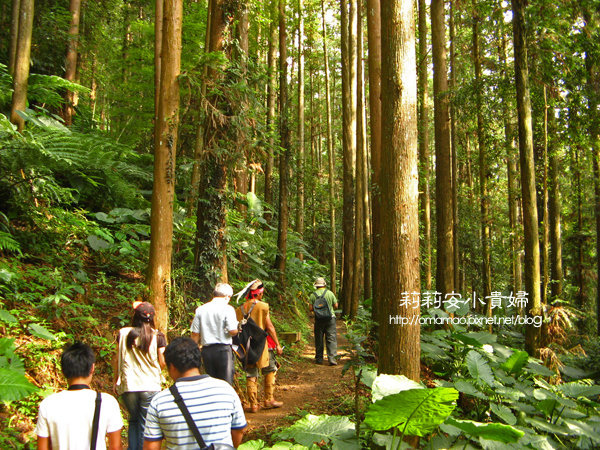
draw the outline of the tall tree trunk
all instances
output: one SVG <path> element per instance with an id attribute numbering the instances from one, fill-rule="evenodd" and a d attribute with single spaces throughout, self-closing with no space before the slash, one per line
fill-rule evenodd
<path id="1" fill-rule="evenodd" d="M 298 69 L 298 140 L 297 179 L 296 232 L 303 238 L 304 231 L 305 187 L 305 151 L 304 147 L 305 143 L 305 76 L 304 43 L 304 17 L 303 0 L 298 0 L 299 26 L 298 24 L 299 41 L 298 54 L 299 58 Z M 297 257 L 303 261 L 303 254 L 298 252 Z"/>
<path id="2" fill-rule="evenodd" d="M 16 112 L 26 110 L 29 72 L 31 43 L 34 9 L 34 0 L 21 0 L 19 11 L 19 21 L 17 47 L 17 51 L 15 59 L 15 66 L 13 78 L 13 90 L 11 112 L 11 122 L 17 126 L 19 131 L 23 131 L 25 123 L 23 118 Z"/>
<path id="3" fill-rule="evenodd" d="M 275 123 L 276 107 L 277 81 L 277 45 L 278 17 L 279 12 L 278 7 L 278 0 L 270 0 L 270 7 L 271 9 L 269 31 L 268 68 L 267 117 L 268 142 L 267 157 L 265 171 L 265 202 L 272 206 L 274 201 L 273 194 L 273 178 L 272 176 L 274 164 L 274 145 L 275 143 L 274 136 L 276 129 Z M 269 222 L 271 215 L 268 214 L 264 217 Z"/>
<path id="4" fill-rule="evenodd" d="M 178 79 L 180 72 L 181 42 L 183 9 L 182 0 L 165 0 L 162 51 L 163 69 L 161 75 L 159 98 L 159 111 L 155 134 L 154 174 L 151 214 L 151 235 L 148 283 L 152 301 L 156 309 L 156 324 L 161 331 L 166 332 L 168 323 L 168 312 L 167 305 L 171 291 L 171 273 L 173 205 L 175 182 L 175 161 L 177 142 L 179 115 L 179 84 Z"/>
<path id="5" fill-rule="evenodd" d="M 21 0 L 12 0 L 12 11 L 11 20 L 10 41 L 9 56 L 8 71 L 11 76 L 14 76 L 16 61 L 18 50 L 19 25 L 20 15 L 20 8 Z"/>
<path id="6" fill-rule="evenodd" d="M 206 96 L 206 87 L 208 72 L 208 67 L 204 65 L 202 76 L 200 90 L 200 107 L 198 113 L 198 122 L 196 126 L 196 132 L 194 148 L 194 154 L 192 171 L 190 183 L 190 191 L 187 206 L 187 213 L 188 217 L 192 217 L 194 213 L 198 200 L 198 193 L 200 184 L 201 172 L 201 159 L 204 152 L 204 143 L 205 135 L 204 131 L 205 121 L 205 116 L 203 112 L 203 100 Z M 204 48 L 202 50 L 205 54 L 210 47 L 211 9 L 212 0 L 208 0 L 207 7 L 207 21 Z M 161 2 L 161 0 L 156 1 Z"/>
<path id="7" fill-rule="evenodd" d="M 525 0 L 511 0 L 513 13 L 514 57 L 517 98 L 519 145 L 521 172 L 521 182 L 523 209 L 525 260 L 525 289 L 529 296 L 527 311 L 528 316 L 533 318 L 541 316 L 540 273 L 540 265 L 538 221 L 535 181 L 532 123 L 527 58 L 527 44 L 525 30 Z M 531 324 L 526 327 L 526 350 L 532 355 L 537 355 L 540 344 L 540 329 Z"/>
<path id="8" fill-rule="evenodd" d="M 550 232 L 549 221 L 548 165 L 548 113 L 547 90 L 545 85 L 543 88 L 544 106 L 543 119 L 544 117 L 543 128 L 543 145 L 541 149 L 541 156 L 540 160 L 542 173 L 540 202 L 541 218 L 540 260 L 541 276 L 541 300 L 542 304 L 547 304 L 547 290 L 549 282 L 549 236 Z"/>
<path id="9" fill-rule="evenodd" d="M 381 8 L 379 0 L 367 0 L 368 53 L 369 81 L 369 95 L 371 151 L 372 185 L 372 256 L 372 318 L 379 322 L 379 278 L 378 255 L 380 251 L 381 203 L 380 185 L 381 181 L 381 125 L 382 121 L 381 104 Z"/>
<path id="10" fill-rule="evenodd" d="M 473 59 L 475 76 L 476 96 L 477 133 L 479 156 L 480 224 L 481 230 L 482 266 L 483 297 L 488 300 L 487 309 L 487 315 L 491 316 L 492 310 L 490 297 L 491 293 L 490 237 L 488 182 L 488 167 L 486 153 L 486 143 L 483 117 L 483 113 L 481 67 L 479 47 L 479 19 L 476 0 L 473 3 L 473 25 L 472 29 L 473 47 Z"/>
<path id="11" fill-rule="evenodd" d="M 286 285 L 285 280 L 287 246 L 287 231 L 289 220 L 289 208 L 288 204 L 289 190 L 289 180 L 290 176 L 289 171 L 290 143 L 291 139 L 288 118 L 288 104 L 287 61 L 287 45 L 286 41 L 287 35 L 286 28 L 285 5 L 285 0 L 279 0 L 279 44 L 280 94 L 279 98 L 280 106 L 280 135 L 282 152 L 279 158 L 279 174 L 280 178 L 279 187 L 279 213 L 277 246 L 278 250 L 275 262 L 275 267 L 278 271 L 279 283 L 282 295 Z"/>
<path id="12" fill-rule="evenodd" d="M 431 5 L 432 38 L 434 81 L 434 117 L 436 168 L 436 203 L 437 221 L 436 225 L 437 243 L 436 289 L 444 295 L 454 291 L 454 264 L 453 235 L 452 176 L 451 153 L 449 121 L 449 101 L 447 95 L 448 86 L 447 81 L 445 30 L 445 13 L 443 0 L 432 0 Z"/>
<path id="13" fill-rule="evenodd" d="M 360 0 L 356 2 L 357 12 L 357 37 L 356 80 L 357 84 L 356 93 L 356 101 L 357 122 L 356 135 L 356 168 L 354 229 L 353 272 L 351 301 L 349 305 L 348 316 L 353 320 L 356 316 L 363 283 L 364 255 L 363 241 L 364 235 L 364 192 L 365 190 L 363 173 L 365 164 L 364 157 L 364 124 L 362 119 L 364 112 L 363 78 L 362 29 L 362 3 Z"/>
<path id="14" fill-rule="evenodd" d="M 598 106 L 600 102 L 600 66 L 598 60 L 600 53 L 597 49 L 597 43 L 592 36 L 596 36 L 598 28 L 598 17 L 599 11 L 590 11 L 584 8 L 585 31 L 587 39 L 586 57 L 587 83 L 590 117 L 589 117 L 591 145 L 591 155 L 593 167 L 594 181 L 594 195 L 596 230 L 596 270 L 600 272 L 600 118 L 598 114 Z M 596 287 L 596 304 L 597 334 L 600 335 L 600 279 L 598 277 Z"/>
<path id="15" fill-rule="evenodd" d="M 329 197 L 330 235 L 330 243 L 331 247 L 330 260 L 330 290 L 336 295 L 336 230 L 335 211 L 334 160 L 334 151 L 332 127 L 331 98 L 329 75 L 329 62 L 327 40 L 327 33 L 325 15 L 324 0 L 321 0 L 322 23 L 323 37 L 323 45 L 325 80 L 326 106 L 327 128 L 328 171 Z M 311 88 L 311 99 L 314 97 Z"/>
<path id="16" fill-rule="evenodd" d="M 343 149 L 343 220 L 342 225 L 343 237 L 343 256 L 342 289 L 341 294 L 343 314 L 348 314 L 350 310 L 352 301 L 352 284 L 354 276 L 353 268 L 354 254 L 354 214 L 356 151 L 356 41 L 357 32 L 356 0 L 341 0 L 342 13 L 341 18 L 342 28 L 341 37 L 342 43 L 341 47 L 342 57 L 342 77 Z"/>
<path id="17" fill-rule="evenodd" d="M 509 103 L 505 95 L 503 105 L 503 115 L 505 138 L 505 142 L 507 169 L 508 201 L 510 235 L 512 276 L 511 274 L 512 292 L 516 293 L 522 290 L 521 243 L 521 231 L 519 219 L 518 188 L 517 152 L 516 147 L 514 126 L 512 120 Z M 509 81 L 506 58 L 506 37 L 503 30 L 500 51 L 500 58 L 504 81 L 508 87 Z"/>
<path id="18" fill-rule="evenodd" d="M 552 139 L 549 154 L 549 205 L 550 247 L 551 251 L 550 260 L 551 294 L 552 299 L 557 299 L 562 296 L 563 280 L 562 255 L 561 218 L 561 203 L 559 173 L 559 151 L 555 139 Z M 550 136 L 556 136 L 556 122 L 553 110 L 549 116 L 550 132 Z"/>
<path id="19" fill-rule="evenodd" d="M 386 93 L 382 100 L 382 164 L 381 195 L 389 205 L 381 211 L 382 226 L 380 259 L 382 308 L 389 316 L 389 320 L 382 320 L 380 324 L 380 341 L 387 344 L 379 346 L 379 373 L 402 374 L 414 380 L 420 380 L 420 340 L 419 309 L 398 301 L 403 292 L 420 293 L 419 258 L 418 195 L 417 89 L 415 50 L 415 32 L 412 0 L 404 0 L 399 2 L 382 2 L 382 92 Z M 405 318 L 409 324 L 401 325 L 391 323 L 393 318 Z"/>
<path id="20" fill-rule="evenodd" d="M 462 292 L 462 284 L 459 243 L 459 216 L 458 212 L 459 208 L 458 199 L 459 182 L 458 169 L 458 157 L 457 153 L 458 145 L 456 133 L 457 122 L 455 102 L 451 102 L 449 106 L 450 120 L 451 166 L 452 192 L 453 241 L 454 269 L 454 287 L 455 291 Z M 455 24 L 454 18 L 456 9 L 458 9 L 458 0 L 454 0 L 450 2 L 449 26 L 450 48 L 450 73 L 449 88 L 453 92 L 456 86 L 456 47 Z"/>
<path id="21" fill-rule="evenodd" d="M 158 94 L 160 91 L 161 69 L 162 44 L 163 34 L 164 4 L 165 0 L 155 0 L 155 52 L 154 63 L 155 69 L 154 73 L 155 105 L 154 116 L 155 125 L 158 120 L 159 106 L 160 95 Z"/>
<path id="22" fill-rule="evenodd" d="M 70 10 L 71 18 L 65 65 L 65 79 L 72 82 L 75 81 L 76 75 L 78 52 L 79 30 L 80 16 L 81 0 L 70 0 Z M 73 120 L 75 101 L 75 92 L 68 90 L 65 94 L 65 102 L 63 114 L 63 118 L 66 125 L 71 125 Z"/>
<path id="23" fill-rule="evenodd" d="M 246 131 L 242 128 L 237 129 L 237 147 L 239 151 L 236 161 L 235 174 L 235 192 L 242 195 L 244 200 L 249 190 L 249 172 L 248 163 L 253 160 L 250 155 L 250 143 Z M 247 74 L 249 43 L 248 35 L 249 29 L 248 6 L 242 2 L 239 7 L 237 19 L 236 34 L 238 45 L 235 49 L 235 58 L 238 62 L 240 68 L 239 83 L 244 83 L 247 78 Z M 241 115 L 247 107 L 248 99 L 243 93 L 235 106 L 236 115 Z M 245 201 L 241 201 L 237 203 L 237 209 L 243 213 L 247 210 L 247 205 Z"/>
<path id="24" fill-rule="evenodd" d="M 431 218 L 430 185 L 429 126 L 428 90 L 429 86 L 428 70 L 427 19 L 427 6 L 425 0 L 418 0 L 418 7 L 419 58 L 418 71 L 419 117 L 419 150 L 420 212 L 421 221 L 423 225 L 421 247 L 421 253 L 425 256 L 421 259 L 425 280 L 425 286 L 428 291 L 432 286 Z"/>
<path id="25" fill-rule="evenodd" d="M 197 210 L 197 224 L 194 257 L 194 266 L 199 273 L 200 292 L 210 291 L 217 281 L 228 282 L 227 269 L 226 213 L 227 166 L 231 161 L 218 149 L 229 137 L 230 119 L 227 114 L 234 109 L 228 99 L 217 93 L 210 96 L 204 132 L 204 147 L 206 153 L 202 170 L 201 186 Z M 238 11 L 225 8 L 228 0 L 211 0 L 210 23 L 209 52 L 224 52 L 228 65 L 231 52 L 227 45 L 232 39 L 232 22 Z M 218 87 L 224 80 L 217 69 L 210 67 L 206 79 Z"/>

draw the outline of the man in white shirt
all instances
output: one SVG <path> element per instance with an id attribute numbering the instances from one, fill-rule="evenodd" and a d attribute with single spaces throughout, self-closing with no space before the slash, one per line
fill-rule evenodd
<path id="1" fill-rule="evenodd" d="M 86 344 L 76 342 L 65 350 L 61 358 L 61 369 L 67 380 L 69 389 L 51 395 L 42 401 L 40 405 L 36 429 L 38 450 L 44 450 L 54 449 L 89 450 L 91 446 L 93 421 L 96 409 L 97 393 L 89 387 L 92 379 L 95 366 L 95 356 L 93 350 Z M 107 449 L 106 438 L 108 438 L 108 450 L 121 450 L 121 430 L 123 426 L 120 409 L 118 403 L 114 397 L 102 392 L 100 399 L 100 405 L 96 449 L 101 450 Z"/>
<path id="2" fill-rule="evenodd" d="M 202 361 L 206 373 L 212 377 L 224 380 L 233 386 L 234 366 L 233 353 L 231 349 L 232 339 L 238 332 L 238 323 L 234 308 L 228 304 L 234 291 L 228 283 L 218 283 L 215 287 L 213 293 L 213 299 L 197 308 L 191 327 L 191 338 L 197 343 L 202 343 Z"/>

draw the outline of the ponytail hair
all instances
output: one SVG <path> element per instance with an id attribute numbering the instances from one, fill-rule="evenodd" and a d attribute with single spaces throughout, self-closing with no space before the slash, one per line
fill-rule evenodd
<path id="1" fill-rule="evenodd" d="M 135 343 L 136 340 L 139 336 L 139 343 L 135 345 L 142 351 L 147 353 L 153 338 L 153 329 L 155 326 L 153 313 L 151 316 L 141 314 L 137 309 L 134 309 L 134 315 L 132 321 L 132 329 L 128 334 L 126 340 L 126 345 L 128 349 L 131 349 Z"/>

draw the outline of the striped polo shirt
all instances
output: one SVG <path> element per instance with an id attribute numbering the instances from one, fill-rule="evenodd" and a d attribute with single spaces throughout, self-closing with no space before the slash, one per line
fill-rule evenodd
<path id="1" fill-rule="evenodd" d="M 206 444 L 217 443 L 225 443 L 232 445 L 231 429 L 242 429 L 246 427 L 246 422 L 240 399 L 236 392 L 227 382 L 204 375 L 182 378 L 176 380 L 176 385 L 184 401 Z M 152 400 L 147 412 L 144 436 L 145 440 L 153 441 L 165 439 L 168 449 L 197 449 L 198 445 L 169 389 L 166 389 L 155 395 Z"/>

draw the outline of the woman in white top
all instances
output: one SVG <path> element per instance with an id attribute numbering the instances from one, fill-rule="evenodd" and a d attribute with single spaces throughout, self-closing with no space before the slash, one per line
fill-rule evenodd
<path id="1" fill-rule="evenodd" d="M 164 353 L 166 345 L 166 339 L 163 333 L 156 331 L 154 321 L 155 311 L 154 306 L 147 302 L 135 301 L 133 305 L 134 313 L 131 326 L 120 329 L 118 336 L 118 348 L 113 361 L 115 377 L 115 393 L 121 396 L 122 400 L 130 414 L 128 436 L 129 450 L 141 450 L 143 446 L 143 436 L 146 412 L 153 396 L 161 390 L 161 368 L 165 368 Z"/>

